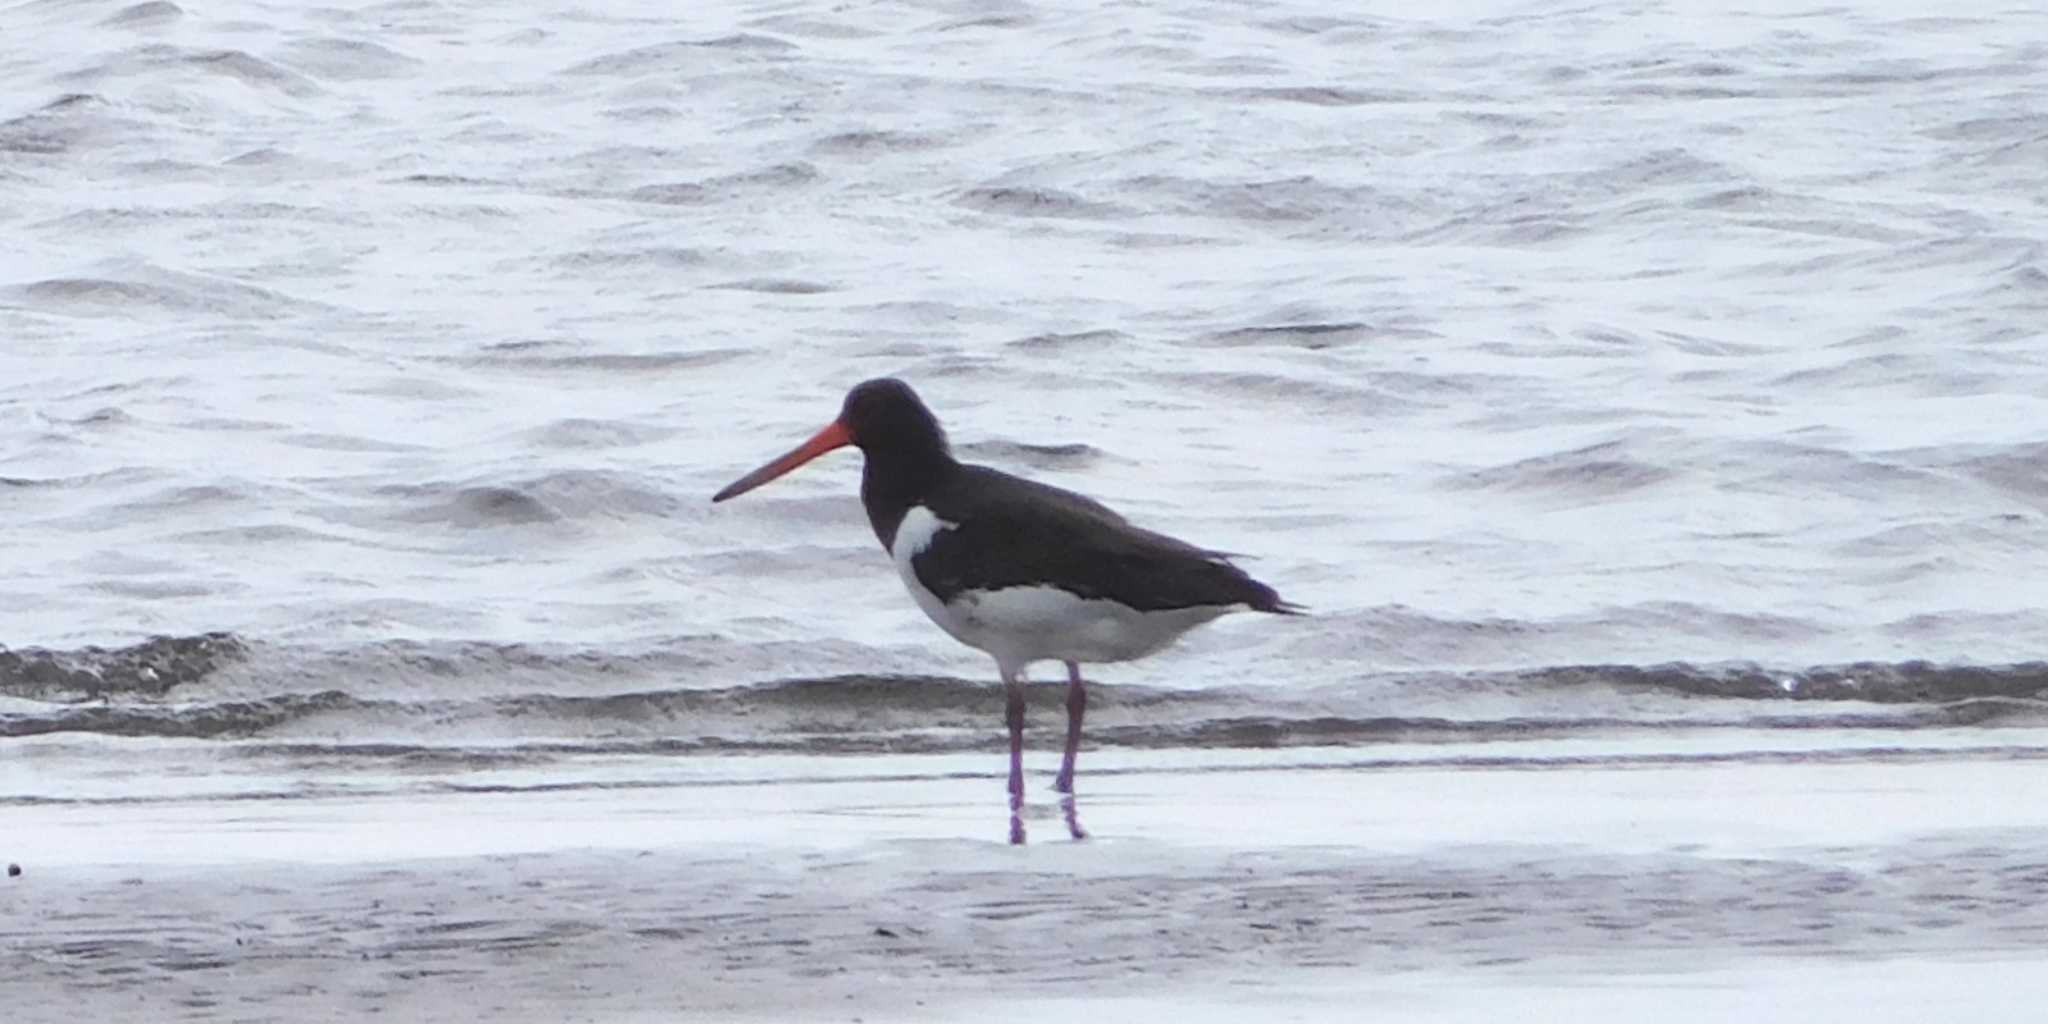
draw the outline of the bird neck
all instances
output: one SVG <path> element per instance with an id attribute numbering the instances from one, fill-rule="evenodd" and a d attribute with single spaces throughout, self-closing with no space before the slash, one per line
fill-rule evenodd
<path id="1" fill-rule="evenodd" d="M 875 533 L 885 548 L 892 548 L 897 528 L 911 507 L 924 503 L 931 492 L 948 481 L 959 468 L 959 463 L 942 447 L 912 450 L 876 450 L 865 453 L 861 495 Z"/>

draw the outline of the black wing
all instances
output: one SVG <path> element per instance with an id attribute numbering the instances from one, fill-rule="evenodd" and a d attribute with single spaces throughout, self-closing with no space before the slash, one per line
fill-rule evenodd
<path id="1" fill-rule="evenodd" d="M 974 466 L 964 466 L 942 500 L 931 501 L 935 515 L 958 526 L 940 531 L 911 564 L 921 583 L 943 601 L 963 591 L 1050 584 L 1089 598 L 1111 599 L 1141 611 L 1244 604 L 1261 611 L 1292 615 L 1299 609 L 1228 561 L 1225 556 L 1131 524 L 1106 507 L 1082 495 Z"/>

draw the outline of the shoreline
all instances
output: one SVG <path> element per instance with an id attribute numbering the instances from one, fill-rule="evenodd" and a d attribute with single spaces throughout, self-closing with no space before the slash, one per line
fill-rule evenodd
<path id="1" fill-rule="evenodd" d="M 745 786 L 746 801 L 707 800 L 687 789 L 450 795 L 446 798 L 19 808 L 25 876 L 0 882 L 0 1000 L 32 1022 L 173 1006 L 181 1020 L 353 1020 L 377 1012 L 402 1020 L 677 1020 L 1019 1019 L 1080 1001 L 1109 1000 L 1129 1018 L 1198 1020 L 1253 1005 L 1298 1020 L 1355 1019 L 1358 999 L 1386 995 L 1411 1019 L 1477 1019 L 1527 1001 L 1564 1005 L 1589 988 L 1618 1014 L 1654 1007 L 1673 990 L 1718 992 L 1760 971 L 1798 994 L 1815 978 L 1916 977 L 1936 986 L 1949 970 L 2036 974 L 2048 936 L 2048 809 L 2012 797 L 2042 783 L 2048 763 L 1969 761 L 1945 764 L 1687 766 L 1683 768 L 1467 772 L 1136 773 L 1106 777 L 1083 800 L 1095 841 L 1002 845 L 993 778 Z M 1034 792 L 1037 834 L 1056 833 L 1053 803 Z M 2038 992 L 2044 986 L 2020 978 L 1999 992 Z"/>

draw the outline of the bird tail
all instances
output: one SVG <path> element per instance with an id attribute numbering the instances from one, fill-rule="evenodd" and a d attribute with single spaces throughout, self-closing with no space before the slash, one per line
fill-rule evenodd
<path id="1" fill-rule="evenodd" d="M 1241 595 L 1237 601 L 1256 611 L 1274 614 L 1295 616 L 1306 615 L 1309 611 L 1307 607 L 1282 599 L 1274 588 L 1254 578 L 1232 563 L 1232 559 L 1253 557 L 1244 555 L 1217 551 L 1205 551 L 1213 565 L 1234 581 L 1235 587 Z"/>
<path id="2" fill-rule="evenodd" d="M 1254 610 L 1274 614 L 1295 616 L 1306 615 L 1308 611 L 1307 607 L 1282 599 L 1272 587 L 1245 575 L 1245 582 L 1250 585 L 1251 594 L 1245 603 Z"/>

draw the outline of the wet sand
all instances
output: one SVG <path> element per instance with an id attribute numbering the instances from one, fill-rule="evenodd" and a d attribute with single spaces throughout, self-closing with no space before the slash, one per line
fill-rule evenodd
<path id="1" fill-rule="evenodd" d="M 1002 822 L 994 777 L 494 794 L 402 799 L 209 802 L 10 808 L 1 860 L 22 862 L 25 875 L 0 882 L 0 999 L 9 1020 L 721 1020 L 1069 1019 L 1082 1009 L 1129 1019 L 1482 1020 L 1511 1011 L 1541 1019 L 1925 1019 L 1933 1013 L 2012 1017 L 2048 991 L 2048 805 L 2026 797 L 2048 783 L 2048 762 L 1967 756 L 1850 764 L 1712 764 L 1629 769 L 1133 771 L 1096 778 L 1083 803 L 1097 840 L 1061 842 L 1050 793 L 1034 804 L 1036 844 L 1016 850 L 993 841 Z"/>

